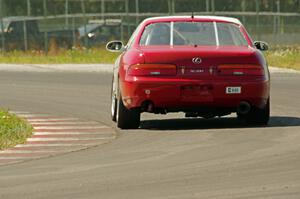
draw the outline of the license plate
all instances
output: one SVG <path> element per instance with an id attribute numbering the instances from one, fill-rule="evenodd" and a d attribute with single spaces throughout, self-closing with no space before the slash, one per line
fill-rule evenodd
<path id="1" fill-rule="evenodd" d="M 226 94 L 240 94 L 241 92 L 241 87 L 226 87 Z"/>

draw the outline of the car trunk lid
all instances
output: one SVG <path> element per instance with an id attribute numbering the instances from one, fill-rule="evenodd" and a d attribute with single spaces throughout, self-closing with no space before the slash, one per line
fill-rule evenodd
<path id="1" fill-rule="evenodd" d="M 218 67 L 226 65 L 229 67 L 223 67 L 222 69 L 226 68 L 227 69 L 231 66 L 235 66 L 232 68 L 237 68 L 238 65 L 242 66 L 246 65 L 248 66 L 259 65 L 259 60 L 256 54 L 256 50 L 250 47 L 244 46 L 240 47 L 236 46 L 217 47 L 217 46 L 153 46 L 144 46 L 139 48 L 144 56 L 145 64 L 171 64 L 176 65 L 177 69 L 177 77 L 185 78 L 200 79 L 210 79 L 219 77 L 218 72 Z M 244 71 L 235 71 L 236 75 L 237 76 L 241 75 Z M 232 73 L 234 76 L 234 69 Z"/>

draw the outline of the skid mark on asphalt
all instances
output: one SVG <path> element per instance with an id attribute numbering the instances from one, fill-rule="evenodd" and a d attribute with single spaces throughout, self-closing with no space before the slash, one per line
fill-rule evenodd
<path id="1" fill-rule="evenodd" d="M 12 112 L 25 119 L 33 126 L 33 135 L 27 139 L 26 143 L 17 145 L 15 147 L 0 151 L 0 166 L 10 164 L 21 162 L 34 159 L 46 157 L 80 150 L 99 145 L 107 143 L 116 138 L 115 132 L 112 128 L 94 121 L 83 121 L 77 118 L 68 118 L 56 117 L 45 114 L 34 114 L 26 112 Z"/>

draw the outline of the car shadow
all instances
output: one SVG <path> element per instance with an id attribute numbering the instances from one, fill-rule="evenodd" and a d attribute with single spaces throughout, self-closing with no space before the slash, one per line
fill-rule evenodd
<path id="1" fill-rule="evenodd" d="M 268 126 L 261 126 L 245 125 L 235 117 L 219 118 L 210 119 L 196 118 L 171 119 L 155 120 L 146 120 L 141 122 L 140 128 L 150 130 L 182 130 L 205 129 L 218 129 L 241 128 L 260 128 L 279 127 L 283 127 L 300 126 L 300 118 L 288 116 L 271 116 Z"/>

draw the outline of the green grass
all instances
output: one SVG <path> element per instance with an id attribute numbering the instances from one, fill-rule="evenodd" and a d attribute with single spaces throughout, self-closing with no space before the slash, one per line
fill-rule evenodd
<path id="1" fill-rule="evenodd" d="M 117 58 L 118 54 L 116 53 L 112 53 L 107 51 L 103 48 L 95 49 L 80 49 L 68 50 L 62 49 L 50 50 L 47 55 L 42 51 L 33 50 L 24 52 L 25 51 L 12 51 L 4 53 L 0 53 L 0 63 L 5 63 L 26 64 L 61 64 L 72 63 L 76 64 L 93 63 L 113 63 L 116 58 Z"/>
<path id="2" fill-rule="evenodd" d="M 0 63 L 32 64 L 59 64 L 72 63 L 76 64 L 95 63 L 113 63 L 119 53 L 112 53 L 105 50 L 103 46 L 102 48 L 84 49 L 80 48 L 71 50 L 67 50 L 55 48 L 50 49 L 49 53 L 46 55 L 43 51 L 39 51 L 35 50 L 23 52 L 24 51 L 13 51 L 4 53 L 0 53 Z M 270 66 L 289 68 L 300 70 L 300 46 L 271 46 L 269 51 L 265 53 L 267 59 Z"/>
<path id="3" fill-rule="evenodd" d="M 6 149 L 7 148 L 12 147 L 18 144 L 24 143 L 28 137 L 32 135 L 32 127 L 27 122 L 13 114 L 12 114 L 5 110 L 1 109 L 0 110 L 0 150 Z"/>
<path id="4" fill-rule="evenodd" d="M 275 47 L 271 47 L 271 49 L 265 53 L 267 59 L 270 66 L 274 66 L 278 67 L 289 68 L 293 69 L 300 70 L 300 46 L 273 46 Z"/>

